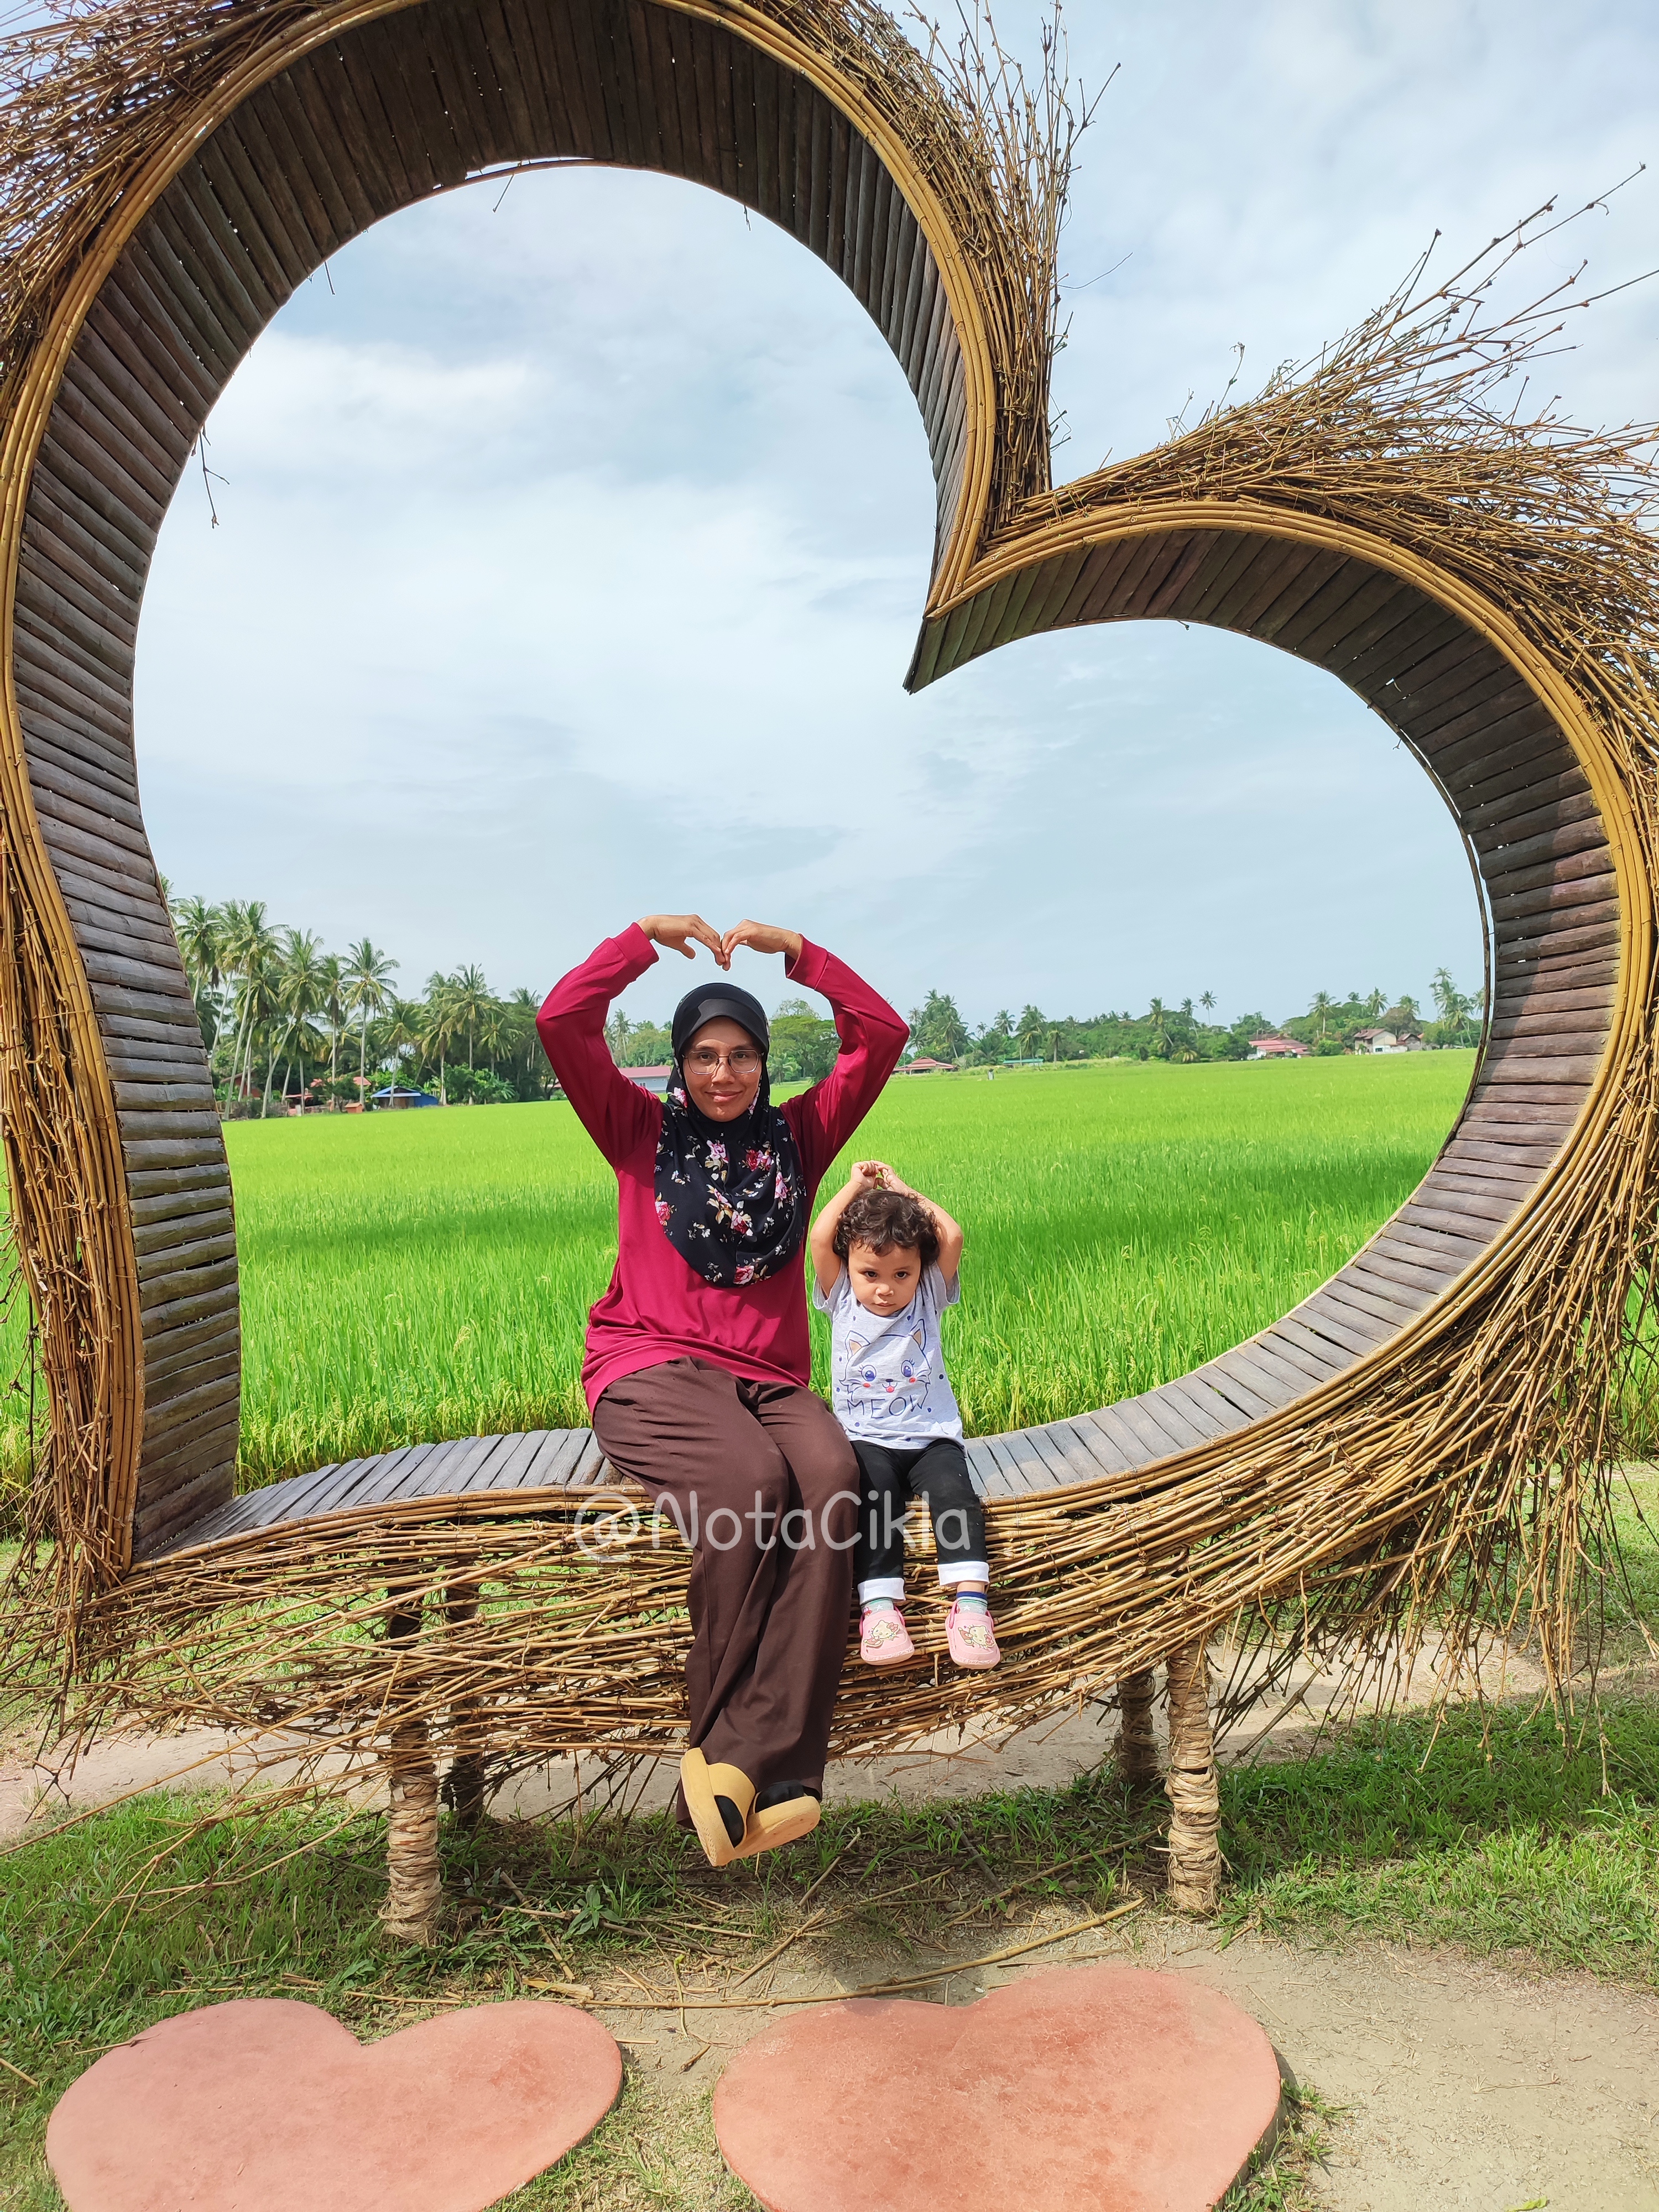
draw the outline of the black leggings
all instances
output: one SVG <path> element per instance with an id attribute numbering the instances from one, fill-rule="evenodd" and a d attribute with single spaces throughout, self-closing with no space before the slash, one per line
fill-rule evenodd
<path id="1" fill-rule="evenodd" d="M 922 1498 L 931 1517 L 942 1582 L 986 1578 L 987 1556 L 983 1507 L 974 1490 L 963 1444 L 954 1438 L 939 1438 L 921 1448 L 899 1449 L 854 1438 L 853 1442 L 861 1473 L 863 1496 L 854 1558 L 854 1583 L 861 1596 L 902 1595 L 904 1563 L 902 1528 L 905 1513 L 913 1498 Z M 865 1586 L 883 1582 L 892 1587 L 872 1591 Z"/>

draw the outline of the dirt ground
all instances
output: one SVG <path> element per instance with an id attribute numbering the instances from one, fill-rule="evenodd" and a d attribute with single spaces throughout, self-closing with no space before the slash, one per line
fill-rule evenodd
<path id="1" fill-rule="evenodd" d="M 1311 1954 L 1245 1935 L 1224 1946 L 1214 1932 L 1150 1913 L 1042 1950 L 1027 1960 L 962 1972 L 932 1996 L 960 2005 L 1023 1973 L 1086 1959 L 1116 1958 L 1203 1980 L 1261 2021 L 1290 2073 L 1342 2109 L 1319 2191 L 1332 2212 L 1511 2212 L 1547 2203 L 1552 2212 L 1655 2212 L 1659 2196 L 1659 2000 L 1576 1977 L 1535 1978 L 1437 1953 L 1370 1945 Z M 600 2014 L 638 2064 L 672 2089 L 709 2087 L 727 2057 L 775 2017 L 765 2009 L 700 2010 L 690 2001 L 683 2034 L 675 2014 L 627 2010 L 624 1984 L 598 1990 L 622 2002 Z M 833 1995 L 915 1969 L 914 1961 L 872 1956 L 846 1963 L 836 1976 L 781 1970 L 769 1984 L 774 1999 Z M 999 1936 L 991 1948 L 1027 1940 L 1039 1921 Z"/>
<path id="2" fill-rule="evenodd" d="M 1471 1962 L 1449 1952 L 1357 1944 L 1328 1950 L 1295 1949 L 1246 1934 L 1224 1945 L 1214 1932 L 1148 1910 L 1001 1965 L 964 1966 L 917 2000 L 963 2003 L 1011 1977 L 1078 1960 L 1115 1956 L 1205 1980 L 1261 2021 L 1290 2072 L 1344 2110 L 1322 2189 L 1331 2212 L 1659 2212 L 1659 1998 L 1578 1977 L 1542 1976 Z M 639 2008 L 639 1982 L 623 1976 L 597 1987 L 598 2010 L 641 2067 L 669 2090 L 706 2090 L 726 2057 L 771 2018 L 765 1999 L 827 1996 L 917 1971 L 915 1958 L 836 1957 L 833 1971 L 784 1957 L 743 1992 L 761 2001 L 700 2009 L 690 1989 L 683 2033 L 678 2012 Z M 1110 1752 L 1115 1720 L 1091 1711 L 1030 1730 L 1000 1748 L 985 1745 L 831 1769 L 831 1801 L 977 1794 L 997 1787 L 1059 1787 Z M 0 1838 L 62 1813 L 173 1781 L 189 1788 L 222 1788 L 240 1769 L 222 1735 L 202 1729 L 178 1738 L 112 1740 L 97 1747 L 74 1771 L 54 1775 L 15 1744 L 0 1761 Z M 568 1802 L 580 1778 L 569 1762 L 559 1762 L 505 1791 L 495 1809 L 532 1815 Z M 945 1963 L 1029 1941 L 1076 1916 L 1050 1908 L 991 1936 L 969 1933 Z M 1328 1680 L 1310 1676 L 1291 1685 L 1295 1721 L 1317 1715 L 1336 1692 Z M 1306 1728 L 1275 1740 L 1276 1756 L 1306 1747 Z M 1267 1715 L 1258 1711 L 1230 1749 L 1246 1750 Z M 665 1797 L 672 1771 L 665 1763 L 647 1799 Z M 1534 1686 L 1494 1662 L 1511 1692 Z"/>

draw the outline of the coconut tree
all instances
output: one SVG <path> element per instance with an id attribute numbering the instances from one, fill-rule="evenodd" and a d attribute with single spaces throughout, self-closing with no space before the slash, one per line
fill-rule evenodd
<path id="1" fill-rule="evenodd" d="M 501 1028 L 498 1047 L 514 1073 L 521 1097 L 533 1095 L 537 1087 L 536 1073 L 538 1066 L 545 1067 L 535 1025 L 543 996 L 522 987 L 514 990 L 501 1006 Z"/>
<path id="2" fill-rule="evenodd" d="M 205 1043 L 210 1053 L 216 1040 L 220 1010 L 217 995 L 222 982 L 222 914 L 219 908 L 198 896 L 191 896 L 169 908 L 180 954 Z M 208 1035 L 210 1020 L 213 1034 Z"/>
<path id="3" fill-rule="evenodd" d="M 447 1104 L 447 1060 L 452 1048 L 466 1024 L 453 980 L 435 970 L 428 980 L 419 1042 L 422 1048 L 429 1058 L 436 1056 L 439 1068 L 439 1092 L 441 1103 Z"/>
<path id="4" fill-rule="evenodd" d="M 288 1076 L 297 1056 L 303 1064 L 307 1044 L 318 1041 L 310 1023 L 321 1005 L 323 987 L 320 939 L 310 933 L 284 928 L 272 988 L 277 1017 L 264 1087 L 263 1111 L 268 1113 L 278 1048 L 285 1049 L 283 1096 L 286 1100 Z"/>
<path id="5" fill-rule="evenodd" d="M 338 1078 L 337 1059 L 340 1039 L 347 1021 L 345 967 L 340 955 L 328 954 L 319 964 L 319 1009 L 326 1024 L 329 1044 L 331 1097 Z"/>
<path id="6" fill-rule="evenodd" d="M 220 908 L 198 896 L 188 896 L 172 909 L 172 918 L 182 960 L 194 994 L 217 989 L 222 979 L 222 928 L 224 917 Z"/>
<path id="7" fill-rule="evenodd" d="M 426 1026 L 427 1010 L 422 1001 L 387 995 L 384 1004 L 384 1027 L 378 1048 L 388 1055 L 418 1054 L 422 1048 Z"/>
<path id="8" fill-rule="evenodd" d="M 478 1020 L 477 1041 L 483 1052 L 487 1065 L 493 1073 L 499 1073 L 498 1061 L 504 1049 L 511 1050 L 519 1035 L 511 1010 L 506 1003 L 492 995 L 486 996 Z"/>
<path id="9" fill-rule="evenodd" d="M 346 1004 L 360 1023 L 360 1066 L 358 1085 L 360 1102 L 366 1103 L 367 1037 L 370 1021 L 385 1012 L 392 1001 L 388 982 L 398 963 L 383 953 L 366 937 L 347 948 L 343 979 Z"/>
<path id="10" fill-rule="evenodd" d="M 264 902 L 227 902 L 224 910 L 222 964 L 234 981 L 234 1011 L 236 1026 L 231 1069 L 232 1079 L 246 1096 L 252 1085 L 252 1072 L 256 1043 L 267 1030 L 276 1010 L 275 975 L 280 944 L 275 929 L 268 924 Z"/>
<path id="11" fill-rule="evenodd" d="M 475 1067 L 477 1039 L 492 1002 L 483 972 L 474 964 L 459 968 L 453 976 L 444 980 L 446 998 L 454 1024 L 454 1035 L 465 1034 L 468 1048 L 467 1062 L 470 1072 Z"/>
<path id="12" fill-rule="evenodd" d="M 1318 1024 L 1318 1036 L 1322 1040 L 1326 1035 L 1329 1016 L 1336 1003 L 1330 994 L 1322 990 L 1315 994 L 1310 1006 L 1310 1014 Z"/>

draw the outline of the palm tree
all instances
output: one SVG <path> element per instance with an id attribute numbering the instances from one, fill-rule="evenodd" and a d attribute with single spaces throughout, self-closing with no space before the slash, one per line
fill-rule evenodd
<path id="1" fill-rule="evenodd" d="M 465 1024 L 453 980 L 436 971 L 428 977 L 419 1042 L 428 1057 L 435 1054 L 439 1066 L 439 1093 L 441 1103 L 447 1104 L 446 1055 Z"/>
<path id="2" fill-rule="evenodd" d="M 168 909 L 204 1042 L 210 1054 L 217 1038 L 220 1009 L 216 996 L 222 981 L 222 916 L 219 908 L 198 896 L 191 896 Z M 209 1018 L 212 1024 L 212 1036 L 208 1036 Z"/>
<path id="3" fill-rule="evenodd" d="M 496 1064 L 504 1046 L 517 1037 L 518 1030 L 510 1009 L 503 1001 L 491 995 L 486 998 L 479 1019 L 477 1035 L 491 1073 L 499 1073 Z"/>
<path id="4" fill-rule="evenodd" d="M 322 985 L 320 939 L 313 934 L 287 927 L 282 933 L 282 950 L 274 980 L 273 995 L 280 1019 L 268 1067 L 264 1097 L 264 1111 L 268 1112 L 278 1043 L 287 1047 L 289 1055 L 284 1063 L 283 1097 L 286 1102 L 288 1075 L 297 1055 L 303 1067 L 306 1044 L 316 1036 L 308 1024 L 321 1003 Z"/>
<path id="5" fill-rule="evenodd" d="M 519 1080 L 521 1096 L 534 1094 L 537 1068 L 545 1068 L 544 1058 L 541 1055 L 536 1024 L 542 997 L 522 986 L 512 992 L 501 1006 L 502 1022 L 501 1042 L 504 1054 Z"/>
<path id="6" fill-rule="evenodd" d="M 467 1036 L 469 1071 L 474 1069 L 477 1036 L 490 1002 L 488 986 L 482 970 L 473 964 L 459 968 L 453 976 L 446 980 L 446 990 L 456 1026 L 457 1036 L 464 1029 Z"/>
<path id="7" fill-rule="evenodd" d="M 1198 1003 L 1203 1007 L 1206 1013 L 1212 1011 L 1217 1002 L 1215 994 L 1207 990 L 1200 994 Z"/>
<path id="8" fill-rule="evenodd" d="M 381 952 L 366 937 L 347 949 L 344 978 L 346 1004 L 360 1018 L 360 1065 L 358 1087 L 360 1103 L 366 1105 L 366 1074 L 367 1040 L 369 1020 L 385 1012 L 392 1002 L 388 980 L 398 963 Z"/>
<path id="9" fill-rule="evenodd" d="M 427 1009 L 421 1000 L 404 1000 L 388 994 L 383 1006 L 386 1024 L 380 1048 L 388 1054 L 401 1054 L 422 1050 Z"/>
<path id="10" fill-rule="evenodd" d="M 267 924 L 264 902 L 227 902 L 224 910 L 222 962 L 228 972 L 236 978 L 234 1006 L 237 1024 L 230 1073 L 245 1097 L 251 1087 L 255 1042 L 275 1012 L 274 970 L 279 946 L 276 931 Z"/>
<path id="11" fill-rule="evenodd" d="M 222 917 L 221 909 L 198 896 L 190 896 L 171 912 L 181 957 L 194 994 L 199 995 L 205 991 L 216 989 L 222 980 L 221 969 Z"/>
<path id="12" fill-rule="evenodd" d="M 321 961 L 319 1008 L 327 1024 L 329 1038 L 331 1094 L 337 1081 L 337 1059 L 340 1037 L 346 1024 L 345 974 L 343 963 L 339 955 L 329 954 Z M 331 1097 L 331 1103 L 337 1106 L 337 1101 Z"/>
<path id="13" fill-rule="evenodd" d="M 1322 1040 L 1326 1034 L 1328 1017 L 1335 1004 L 1331 995 L 1321 990 L 1315 994 L 1310 1003 L 1310 1014 L 1318 1021 L 1318 1036 Z"/>
<path id="14" fill-rule="evenodd" d="M 1154 1041 L 1152 1048 L 1157 1057 L 1166 1058 L 1170 1057 L 1170 1045 L 1168 1011 L 1159 997 L 1154 996 L 1151 1001 L 1147 1019 L 1152 1032 Z"/>

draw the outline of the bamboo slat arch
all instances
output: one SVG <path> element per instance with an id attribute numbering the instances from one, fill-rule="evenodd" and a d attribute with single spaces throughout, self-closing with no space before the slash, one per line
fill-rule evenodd
<path id="1" fill-rule="evenodd" d="M 20 1575 L 30 1664 L 47 1648 L 97 1713 L 284 1721 L 323 1744 L 386 1747 L 428 1825 L 434 1747 L 479 1778 L 568 1747 L 668 1748 L 679 1719 L 678 1642 L 659 1626 L 684 1571 L 623 1515 L 609 1527 L 605 1589 L 571 1569 L 577 1518 L 613 1492 L 586 1431 L 422 1446 L 234 1497 L 240 1369 L 234 1215 L 210 1079 L 138 806 L 130 708 L 138 610 L 155 537 L 197 434 L 234 368 L 296 284 L 370 222 L 471 176 L 565 157 L 664 171 L 714 188 L 779 222 L 842 276 L 886 335 L 917 396 L 939 494 L 934 572 L 913 686 L 1015 639 L 1083 623 L 1166 617 L 1227 626 L 1329 669 L 1405 738 L 1452 808 L 1478 866 L 1492 942 L 1492 1009 L 1475 1085 L 1447 1148 L 1411 1201 L 1328 1285 L 1251 1342 L 1133 1401 L 974 1446 L 992 1513 L 1009 1659 L 991 1682 L 849 1681 L 840 1729 L 848 1748 L 910 1741 L 980 1711 L 1016 1718 L 1136 1675 L 1237 1612 L 1301 1590 L 1308 1632 L 1364 1632 L 1452 1587 L 1530 1577 L 1557 1659 L 1598 1489 L 1632 1286 L 1643 1278 L 1654 1193 L 1653 563 L 1586 470 L 1553 479 L 1573 544 L 1538 519 L 1539 451 L 1499 453 L 1471 495 L 1468 421 L 1376 454 L 1341 410 L 1282 389 L 1127 467 L 1052 490 L 1046 430 L 1054 228 L 884 17 L 854 0 L 254 0 L 235 11 L 179 0 L 177 72 L 88 143 L 88 217 L 64 215 L 7 352 L 0 471 L 5 672 L 0 739 L 4 872 L 0 1037 L 15 1222 L 40 1322 L 54 1427 Z M 1202 1887 L 1215 1866 L 1202 1803 L 1187 1842 Z"/>

